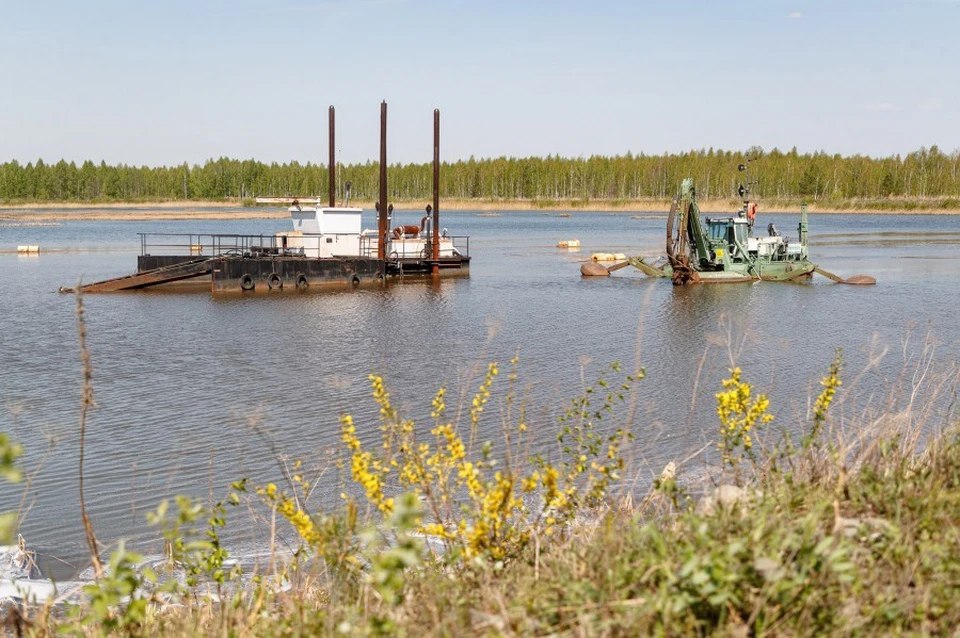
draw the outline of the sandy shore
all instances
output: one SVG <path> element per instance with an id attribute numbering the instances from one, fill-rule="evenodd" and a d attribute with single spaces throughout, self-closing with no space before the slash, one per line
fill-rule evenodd
<path id="1" fill-rule="evenodd" d="M 200 219 L 224 220 L 231 219 L 280 219 L 289 217 L 285 207 L 245 207 L 239 202 L 181 201 L 127 203 L 117 202 L 98 204 L 72 203 L 53 203 L 14 205 L 0 205 L 0 221 L 56 222 L 74 220 L 98 221 L 117 220 L 130 221 Z M 441 201 L 441 212 L 472 212 L 525 211 L 575 213 L 579 211 L 602 212 L 651 212 L 664 213 L 669 210 L 670 202 L 658 199 L 577 202 L 563 201 L 549 202 L 525 200 L 495 200 L 449 199 Z M 959 215 L 960 209 L 926 208 L 919 207 L 904 211 L 857 209 L 854 203 L 850 208 L 839 210 L 821 208 L 815 205 L 808 207 L 811 214 L 904 214 Z M 700 201 L 700 209 L 706 213 L 730 213 L 738 209 L 736 200 L 712 200 Z M 766 205 L 760 201 L 760 212 L 798 212 L 799 206 Z M 422 210 L 426 203 L 416 201 L 394 203 L 398 210 Z M 357 201 L 350 204 L 367 209 L 373 209 L 373 201 Z"/>
<path id="2" fill-rule="evenodd" d="M 41 210 L 7 209 L 0 211 L 0 224 L 4 221 L 56 222 L 71 221 L 140 221 L 163 220 L 182 220 L 275 219 L 282 219 L 290 217 L 286 211 L 273 211 L 252 209 L 240 211 L 231 211 L 200 209 L 185 209 L 167 212 L 158 210 L 133 211 L 118 209 L 105 209 L 94 211 Z"/>

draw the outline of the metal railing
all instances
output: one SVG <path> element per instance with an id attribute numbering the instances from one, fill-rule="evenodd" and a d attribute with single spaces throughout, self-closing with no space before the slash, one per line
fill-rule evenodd
<path id="1" fill-rule="evenodd" d="M 388 250 L 387 258 L 432 259 L 432 245 L 431 240 L 428 236 L 409 239 L 405 237 L 401 238 L 391 237 L 388 242 L 393 245 L 393 250 Z M 360 254 L 365 257 L 376 258 L 378 253 L 378 244 L 376 235 L 360 235 Z M 460 256 L 469 257 L 469 236 L 457 236 L 447 235 L 443 237 L 452 241 L 455 250 Z M 418 245 L 426 239 L 426 246 L 423 250 L 412 251 L 408 249 L 408 243 Z M 410 254 L 414 252 L 418 254 Z"/>
<path id="2" fill-rule="evenodd" d="M 299 246 L 288 246 L 286 242 L 296 243 L 305 238 L 357 237 L 350 233 L 301 234 L 288 236 L 263 235 L 174 233 L 138 233 L 141 245 L 141 255 L 163 255 L 208 257 L 223 256 L 242 256 L 249 257 L 275 255 L 280 256 L 303 256 L 305 249 Z M 366 234 L 359 237 L 359 256 L 377 258 L 377 235 Z M 459 256 L 469 256 L 469 236 L 448 236 Z M 415 240 L 393 239 L 394 244 L 400 242 L 402 250 L 391 257 L 421 258 L 430 259 L 432 254 L 407 255 L 403 248 L 406 242 Z M 433 250 L 428 238 L 425 252 Z"/>
<path id="3" fill-rule="evenodd" d="M 353 234 L 311 234 L 305 233 L 294 236 L 222 234 L 152 233 L 138 233 L 141 244 L 141 255 L 246 256 L 255 256 L 266 255 L 289 256 L 304 255 L 304 247 L 287 246 L 288 241 L 314 237 L 353 237 Z"/>

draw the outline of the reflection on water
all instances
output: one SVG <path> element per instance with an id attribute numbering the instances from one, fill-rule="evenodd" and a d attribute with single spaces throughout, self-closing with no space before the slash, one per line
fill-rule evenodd
<path id="1" fill-rule="evenodd" d="M 153 542 L 158 534 L 146 528 L 143 515 L 161 499 L 179 493 L 219 498 L 229 481 L 252 476 L 258 483 L 282 478 L 282 459 L 302 458 L 308 467 L 323 468 L 315 504 L 334 504 L 341 477 L 330 456 L 338 447 L 338 415 L 353 412 L 367 442 L 376 437 L 377 410 L 369 395 L 366 374 L 382 372 L 400 410 L 427 425 L 431 396 L 441 384 L 448 388 L 449 405 L 462 409 L 489 361 L 521 356 L 520 380 L 534 443 L 547 454 L 553 450 L 557 416 L 580 389 L 613 360 L 648 371 L 635 396 L 635 463 L 642 480 L 710 443 L 714 425 L 712 394 L 733 361 L 744 368 L 746 378 L 771 395 L 778 424 L 795 423 L 838 346 L 843 346 L 848 371 L 864 370 L 871 352 L 888 347 L 888 362 L 851 381 L 867 399 L 892 379 L 928 334 L 937 345 L 938 359 L 957 357 L 958 263 L 955 217 L 831 216 L 812 219 L 813 258 L 841 276 L 860 272 L 878 276 L 877 287 L 846 287 L 815 279 L 814 284 L 750 284 L 677 288 L 623 269 L 608 279 L 581 279 L 578 263 L 596 251 L 659 256 L 663 249 L 663 219 L 637 220 L 632 213 L 574 213 L 568 218 L 502 211 L 499 217 L 448 213 L 443 226 L 471 236 L 471 278 L 319 294 L 244 297 L 148 292 L 85 297 L 97 405 L 88 424 L 86 492 L 101 541 Z M 0 427 L 26 446 L 25 468 L 40 468 L 30 486 L 23 531 L 29 542 L 67 562 L 51 568 L 64 577 L 83 565 L 85 551 L 77 510 L 77 415 L 80 402 L 80 376 L 73 297 L 56 294 L 58 286 L 125 274 L 135 268 L 139 232 L 268 233 L 283 228 L 283 221 L 65 222 L 55 227 L 23 226 L 0 228 L 0 248 L 39 243 L 45 252 L 31 259 L 0 253 L 3 367 L 0 371 Z M 255 542 L 270 524 L 238 512 L 243 529 L 231 532 L 236 546 Z M 0 494 L 0 511 L 18 508 L 21 491 L 6 486 Z M 484 435 L 497 439 L 499 415 L 495 405 L 487 411 Z M 557 240 L 577 238 L 583 243 L 579 253 L 555 249 Z"/>

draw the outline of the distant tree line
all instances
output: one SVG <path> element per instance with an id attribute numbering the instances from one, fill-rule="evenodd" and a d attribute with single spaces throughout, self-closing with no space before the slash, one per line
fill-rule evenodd
<path id="1" fill-rule="evenodd" d="M 960 196 L 960 152 L 945 154 L 936 145 L 902 156 L 878 158 L 776 150 L 767 151 L 754 147 L 743 153 L 710 149 L 677 154 L 601 156 L 582 158 L 548 157 L 471 159 L 442 164 L 442 197 L 539 200 L 623 200 L 672 197 L 682 177 L 694 177 L 702 198 L 731 198 L 746 174 L 754 182 L 753 195 L 762 198 L 824 200 L 901 197 L 916 198 Z M 324 196 L 327 188 L 327 168 L 324 164 L 270 163 L 222 158 L 201 164 L 157 167 L 65 162 L 48 164 L 40 160 L 23 165 L 15 160 L 0 164 L 0 201 L 82 201 L 215 200 L 261 196 Z M 432 191 L 431 164 L 391 164 L 388 175 L 391 201 L 429 200 Z M 341 165 L 337 181 L 341 190 L 346 180 L 352 183 L 354 199 L 374 200 L 378 192 L 378 163 Z M 744 174 L 736 170 L 739 163 L 747 163 L 751 169 Z"/>

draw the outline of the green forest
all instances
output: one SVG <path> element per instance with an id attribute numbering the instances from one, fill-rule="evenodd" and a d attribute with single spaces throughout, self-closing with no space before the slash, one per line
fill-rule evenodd
<path id="1" fill-rule="evenodd" d="M 907 154 L 882 158 L 760 149 L 756 146 L 745 151 L 699 150 L 676 154 L 601 156 L 582 158 L 547 157 L 471 159 L 442 164 L 440 193 L 444 198 L 545 201 L 608 201 L 671 198 L 682 177 L 693 176 L 701 198 L 734 198 L 743 174 L 736 172 L 739 163 L 746 163 L 754 197 L 786 201 L 839 202 L 853 200 L 917 200 L 940 199 L 943 206 L 960 204 L 960 151 L 945 153 L 935 146 Z M 310 196 L 327 193 L 327 166 L 322 164 L 292 162 L 280 164 L 220 157 L 201 164 L 157 167 L 66 162 L 46 163 L 41 160 L 24 165 L 14 160 L 0 164 L 0 203 L 201 200 L 248 199 L 257 196 Z M 388 176 L 391 201 L 428 200 L 431 196 L 431 164 L 390 164 Z M 350 181 L 354 199 L 371 201 L 378 195 L 378 162 L 339 165 L 338 188 Z"/>

